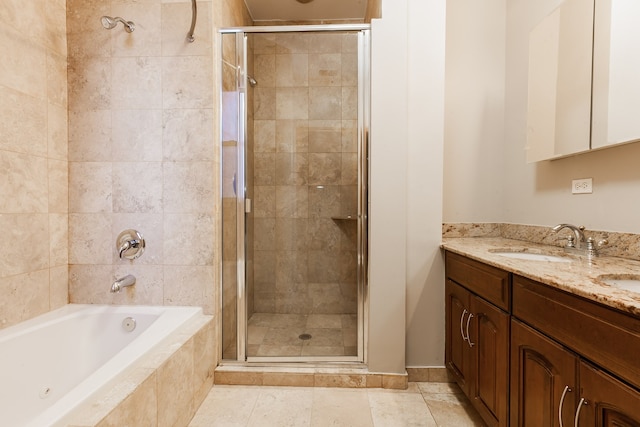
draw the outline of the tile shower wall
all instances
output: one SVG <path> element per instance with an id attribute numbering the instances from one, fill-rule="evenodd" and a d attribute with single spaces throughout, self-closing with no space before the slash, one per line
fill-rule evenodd
<path id="1" fill-rule="evenodd" d="M 69 295 L 72 302 L 95 303 L 174 305 L 200 305 L 209 314 L 214 313 L 216 305 L 218 192 L 215 95 L 213 27 L 242 24 L 246 13 L 241 1 L 198 1 L 198 18 L 194 43 L 188 43 L 185 38 L 191 22 L 191 1 L 129 0 L 96 1 L 68 0 L 69 77 L 69 194 L 70 274 Z M 118 259 L 114 241 L 119 232 L 128 228 L 137 229 L 145 236 L 147 248 L 142 257 L 133 261 Z M 136 29 L 130 35 L 120 25 L 109 31 L 100 26 L 101 15 L 119 16 L 136 23 Z M 113 278 L 133 273 L 137 278 L 137 284 L 119 294 L 108 293 Z"/>
<path id="2" fill-rule="evenodd" d="M 3 0 L 0 4 L 0 49 L 2 56 L 0 63 L 0 180 L 0 292 L 0 329 L 67 304 L 67 246 L 68 226 L 67 141 L 67 73 L 66 2 L 62 0 Z"/>
<path id="3" fill-rule="evenodd" d="M 253 34 L 254 74 L 259 83 L 254 90 L 254 225 L 253 251 L 255 284 L 253 305 L 256 312 L 277 313 L 355 313 L 357 308 L 356 263 L 356 221 L 335 218 L 357 215 L 357 36 L 353 34 L 329 33 Z"/>

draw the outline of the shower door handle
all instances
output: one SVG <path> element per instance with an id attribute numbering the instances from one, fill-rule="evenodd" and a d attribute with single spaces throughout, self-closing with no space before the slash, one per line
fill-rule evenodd
<path id="1" fill-rule="evenodd" d="M 252 200 L 247 198 L 246 200 L 245 198 L 245 213 L 247 214 L 251 213 L 252 209 Z"/>
<path id="2" fill-rule="evenodd" d="M 238 174 L 234 173 L 232 181 L 232 185 L 235 197 L 236 195 L 237 197 L 237 175 Z"/>

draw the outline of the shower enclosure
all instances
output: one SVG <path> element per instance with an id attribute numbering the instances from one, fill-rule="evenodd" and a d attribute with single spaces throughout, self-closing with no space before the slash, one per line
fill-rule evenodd
<path id="1" fill-rule="evenodd" d="M 366 357 L 364 344 L 367 300 L 367 210 L 369 99 L 369 25 L 324 25 L 317 26 L 251 27 L 221 30 L 222 134 L 222 357 L 224 361 L 364 362 Z"/>

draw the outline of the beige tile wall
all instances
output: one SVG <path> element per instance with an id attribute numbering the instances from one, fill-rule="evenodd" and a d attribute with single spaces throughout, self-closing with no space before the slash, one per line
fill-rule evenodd
<path id="1" fill-rule="evenodd" d="M 202 305 L 208 314 L 214 310 L 215 180 L 212 2 L 199 1 L 196 43 L 187 43 L 186 37 L 191 17 L 191 2 L 107 0 L 99 1 L 68 0 L 69 71 L 69 230 L 70 298 L 71 302 L 188 305 Z M 119 232 L 128 228 L 137 229 L 145 236 L 147 249 L 143 256 L 135 261 L 117 259 L 115 240 Z M 101 15 L 120 16 L 137 24 L 135 31 L 127 34 L 120 24 L 112 30 L 101 28 Z M 137 284 L 119 294 L 109 294 L 109 288 L 114 278 L 134 273 Z"/>
<path id="2" fill-rule="evenodd" d="M 3 0 L 0 4 L 0 49 L 2 56 L 0 63 L 0 173 L 0 306 L 0 329 L 64 305 L 67 301 L 67 244 L 68 226 L 67 141 L 67 84 L 66 73 L 67 51 L 66 26 L 66 4 L 64 0 L 34 0 L 27 2 L 16 0 Z"/>
<path id="3" fill-rule="evenodd" d="M 246 14 L 242 1 L 198 1 L 198 16 L 194 44 L 185 39 L 191 20 L 191 2 L 161 0 L 104 0 L 100 1 L 68 0 L 69 73 L 69 235 L 69 297 L 72 302 L 130 304 L 201 305 L 208 314 L 215 313 L 218 241 L 218 154 L 215 59 L 215 26 L 243 25 Z M 146 250 L 142 257 L 133 261 L 117 259 L 115 240 L 119 232 L 128 228 L 138 229 L 146 238 Z M 136 23 L 135 32 L 128 34 L 119 24 L 114 30 L 104 30 L 100 24 L 101 15 L 119 16 Z M 108 292 L 113 279 L 132 273 L 138 278 L 135 286 L 115 295 Z"/>
<path id="4" fill-rule="evenodd" d="M 256 312 L 281 313 L 356 313 L 356 222 L 335 220 L 331 217 L 357 215 L 357 157 L 356 134 L 357 110 L 357 36 L 353 34 L 327 33 L 254 34 L 254 73 L 259 85 L 254 90 L 254 125 L 255 143 L 253 160 L 255 164 L 254 211 L 254 308 Z"/>

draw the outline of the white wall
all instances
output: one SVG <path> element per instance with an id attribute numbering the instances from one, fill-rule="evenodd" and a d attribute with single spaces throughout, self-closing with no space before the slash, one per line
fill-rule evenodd
<path id="1" fill-rule="evenodd" d="M 640 143 L 616 147 L 558 160 L 525 165 L 527 82 L 527 55 L 529 30 L 559 4 L 561 0 L 508 0 L 507 19 L 506 69 L 505 162 L 503 219 L 508 222 L 551 226 L 560 222 L 567 222 L 584 225 L 590 229 L 636 233 L 640 232 L 638 217 L 640 210 L 640 168 L 637 163 L 640 158 Z M 594 192 L 590 195 L 572 195 L 570 191 L 571 179 L 593 177 Z"/>
<path id="2" fill-rule="evenodd" d="M 503 216 L 504 131 L 505 63 L 505 16 L 506 0 L 488 0 L 480 2 L 471 2 L 467 0 L 448 0 L 446 23 L 445 146 L 444 193 L 444 222 L 492 222 L 502 220 Z"/>
<path id="3" fill-rule="evenodd" d="M 409 53 L 408 74 L 409 94 L 407 184 L 408 193 L 407 208 L 407 366 L 440 366 L 444 364 L 444 276 L 442 255 L 440 247 L 442 228 L 444 112 L 445 30 L 446 0 L 414 0 L 409 3 L 408 38 Z"/>
<path id="4" fill-rule="evenodd" d="M 444 222 L 504 222 L 551 226 L 561 222 L 581 224 L 590 229 L 636 233 L 640 232 L 638 213 L 640 209 L 640 168 L 636 165 L 640 155 L 640 144 L 621 146 L 558 160 L 529 164 L 525 163 L 528 58 L 528 36 L 533 26 L 560 4 L 562 0 L 492 0 L 476 4 L 463 0 L 447 0 L 447 10 L 445 167 Z M 570 191 L 571 179 L 593 177 L 594 192 L 590 195 L 572 195 Z"/>
<path id="5" fill-rule="evenodd" d="M 372 20 L 372 49 L 371 64 L 372 94 L 370 163 L 369 306 L 370 313 L 368 351 L 368 366 L 370 371 L 379 372 L 403 373 L 405 369 L 405 338 L 406 234 L 406 216 L 407 194 L 406 184 L 407 132 L 407 95 L 406 68 L 408 51 L 406 43 L 407 33 L 405 24 L 407 17 L 407 0 L 385 0 L 383 4 L 383 20 Z"/>
<path id="6" fill-rule="evenodd" d="M 369 371 L 403 373 L 406 366 L 430 366 L 443 364 L 444 307 L 442 261 L 439 249 L 442 214 L 442 175 L 445 0 L 385 0 L 383 4 L 382 19 L 372 21 L 372 122 L 371 135 L 370 280 Z"/>
<path id="7" fill-rule="evenodd" d="M 528 58 L 528 36 L 533 26 L 560 4 L 562 0 L 492 0 L 477 4 L 462 0 L 447 0 L 447 13 L 445 171 L 444 222 L 504 222 L 551 226 L 560 222 L 580 223 L 590 229 L 640 233 L 640 223 L 637 219 L 640 208 L 640 168 L 636 165 L 640 154 L 640 144 L 616 147 L 558 160 L 529 164 L 525 163 Z M 570 191 L 571 179 L 593 177 L 594 193 L 590 195 L 572 195 Z"/>

